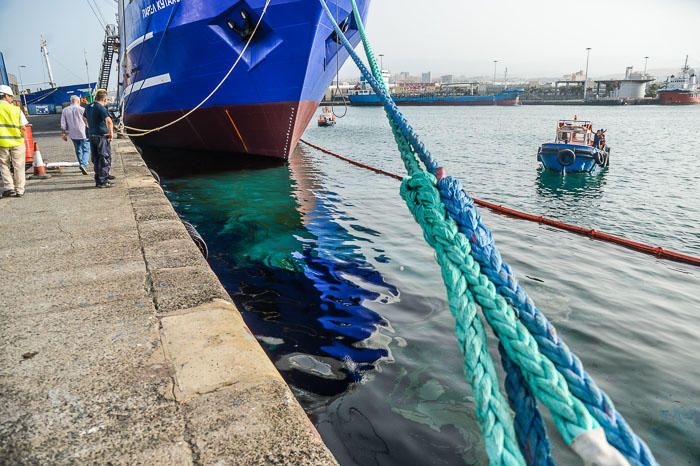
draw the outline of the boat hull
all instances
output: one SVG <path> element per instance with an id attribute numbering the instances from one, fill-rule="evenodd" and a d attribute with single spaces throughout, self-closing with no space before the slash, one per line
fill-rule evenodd
<path id="1" fill-rule="evenodd" d="M 660 104 L 667 105 L 687 105 L 700 104 L 700 90 L 696 91 L 659 91 L 658 94 Z"/>
<path id="2" fill-rule="evenodd" d="M 514 106 L 519 104 L 519 99 L 520 91 L 512 91 L 486 96 L 453 96 L 435 97 L 431 96 L 425 97 L 401 97 L 393 96 L 394 102 L 400 106 Z M 383 105 L 381 99 L 375 94 L 367 95 L 352 95 L 348 97 L 352 106 L 379 106 Z"/>
<path id="3" fill-rule="evenodd" d="M 336 72 L 349 55 L 336 43 L 331 24 L 322 11 L 319 2 L 303 0 L 271 0 L 260 27 L 243 54 L 249 36 L 240 31 L 246 29 L 245 15 L 251 30 L 261 16 L 266 0 L 196 0 L 163 2 L 160 9 L 151 7 L 151 0 L 134 0 L 126 5 L 121 33 L 125 57 L 121 89 L 125 123 L 128 127 L 148 130 L 164 126 L 197 108 L 182 121 L 144 136 L 137 136 L 135 129 L 128 130 L 137 144 L 145 146 L 212 151 L 286 158 L 292 153 Z M 346 22 L 348 39 L 356 45 L 360 38 L 353 20 L 350 0 L 338 0 L 339 21 Z M 359 0 L 357 4 L 364 18 L 369 6 L 369 0 Z M 240 55 L 241 59 L 227 78 L 227 73 Z"/>
<path id="4" fill-rule="evenodd" d="M 317 109 L 317 102 L 311 101 L 302 102 L 284 102 L 261 104 L 219 106 L 200 109 L 196 113 L 179 123 L 165 130 L 151 133 L 143 137 L 133 137 L 140 146 L 146 147 L 199 150 L 230 153 L 244 156 L 248 154 L 283 158 L 290 154 Z M 128 124 L 133 127 L 146 128 L 158 127 L 181 116 L 183 112 L 170 111 L 131 115 L 128 119 Z"/>
<path id="5" fill-rule="evenodd" d="M 549 144 L 543 144 L 537 154 L 537 159 L 545 169 L 562 174 L 571 173 L 592 173 L 607 166 L 609 161 L 609 149 L 603 159 L 596 155 L 597 150 L 589 146 L 584 146 L 569 144 L 562 144 L 553 143 Z M 576 157 L 571 157 L 572 152 Z"/>

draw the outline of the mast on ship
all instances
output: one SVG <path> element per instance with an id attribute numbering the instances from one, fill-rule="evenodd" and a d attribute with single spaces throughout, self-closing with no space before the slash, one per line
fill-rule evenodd
<path id="1" fill-rule="evenodd" d="M 50 62 L 49 57 L 47 42 L 42 33 L 41 38 L 41 51 L 48 74 L 49 83 L 52 88 L 56 88 L 57 86 L 56 82 L 55 82 Z"/>

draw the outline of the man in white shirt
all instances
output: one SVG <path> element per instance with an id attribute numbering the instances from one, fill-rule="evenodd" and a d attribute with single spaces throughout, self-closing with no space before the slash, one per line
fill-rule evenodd
<path id="1" fill-rule="evenodd" d="M 76 95 L 71 95 L 71 105 L 63 109 L 61 117 L 61 129 L 63 141 L 67 141 L 69 137 L 72 140 L 81 171 L 84 175 L 88 174 L 87 168 L 90 158 L 90 143 L 86 136 L 86 126 L 83 118 L 84 110 L 80 105 L 80 98 Z"/>

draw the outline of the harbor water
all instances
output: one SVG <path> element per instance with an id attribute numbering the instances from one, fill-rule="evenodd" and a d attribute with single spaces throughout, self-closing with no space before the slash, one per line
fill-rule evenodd
<path id="1" fill-rule="evenodd" d="M 296 394 L 332 452 L 342 465 L 486 464 L 485 453 L 450 314 L 438 265 L 398 193 L 398 181 L 358 168 L 302 145 L 288 163 L 261 167 L 229 167 L 212 171 L 161 171 L 166 191 L 181 216 L 194 224 L 209 245 L 211 265 L 238 304 L 247 323 Z M 700 107 L 518 107 L 405 108 L 401 109 L 448 173 L 460 178 L 472 195 L 521 210 L 695 255 L 700 255 L 700 140 Z M 481 209 L 506 261 L 516 270 L 520 281 L 634 429 L 649 444 L 661 464 L 700 465 L 700 326 L 696 320 L 700 302 L 700 269 L 667 261 L 532 223 L 499 216 Z M 538 171 L 535 158 L 538 145 L 553 140 L 556 120 L 573 117 L 572 112 L 606 130 L 612 151 L 610 168 L 601 174 L 560 176 Z M 304 137 L 311 142 L 389 171 L 404 172 L 381 108 L 351 108 L 334 128 L 309 127 Z M 558 464 L 577 464 L 553 429 L 549 429 Z"/>

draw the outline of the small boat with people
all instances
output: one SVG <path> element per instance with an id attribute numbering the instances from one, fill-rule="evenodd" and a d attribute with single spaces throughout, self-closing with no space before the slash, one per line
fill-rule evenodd
<path id="1" fill-rule="evenodd" d="M 328 127 L 336 125 L 336 117 L 329 107 L 325 106 L 323 109 L 322 113 L 319 117 L 318 122 L 318 127 Z"/>
<path id="2" fill-rule="evenodd" d="M 542 144 L 538 150 L 537 159 L 545 169 L 551 170 L 562 174 L 571 173 L 591 173 L 598 169 L 606 168 L 609 164 L 610 148 L 606 142 L 606 130 L 600 129 L 594 132 L 591 121 L 578 120 L 576 115 L 573 120 L 561 120 L 557 123 L 555 142 Z"/>

